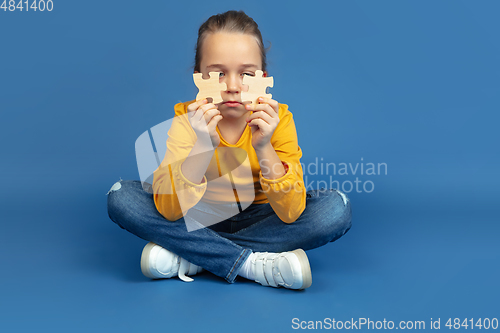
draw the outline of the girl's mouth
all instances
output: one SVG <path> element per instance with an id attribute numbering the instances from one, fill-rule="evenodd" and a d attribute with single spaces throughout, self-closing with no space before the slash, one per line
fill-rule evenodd
<path id="1" fill-rule="evenodd" d="M 229 107 L 237 107 L 243 104 L 241 102 L 233 101 L 227 101 L 222 104 L 224 104 Z"/>

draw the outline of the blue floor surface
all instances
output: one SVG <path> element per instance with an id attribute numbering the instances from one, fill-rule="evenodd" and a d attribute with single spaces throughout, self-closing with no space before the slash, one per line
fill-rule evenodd
<path id="1" fill-rule="evenodd" d="M 326 246 L 308 252 L 313 274 L 313 285 L 305 291 L 295 291 L 265 287 L 242 278 L 232 285 L 206 271 L 194 277 L 195 282 L 185 283 L 176 278 L 152 281 L 142 275 L 139 265 L 141 251 L 146 242 L 119 228 L 106 216 L 105 195 L 94 190 L 95 194 L 90 200 L 87 195 L 59 196 L 67 209 L 41 209 L 6 215 L 9 222 L 7 233 L 3 233 L 0 246 L 4 273 L 0 279 L 2 287 L 2 327 L 15 332 L 37 331 L 58 332 L 141 332 L 147 331 L 184 332 L 236 331 L 241 332 L 280 332 L 293 331 L 294 321 L 321 321 L 326 318 L 347 321 L 365 318 L 375 321 L 424 321 L 427 332 L 431 318 L 440 318 L 443 327 L 445 318 L 498 317 L 500 246 L 498 240 L 500 227 L 493 212 L 472 207 L 467 211 L 447 212 L 431 206 L 424 211 L 409 215 L 397 210 L 381 212 L 368 204 L 359 210 L 353 201 L 353 227 L 343 238 Z M 100 209 L 85 209 L 85 199 L 92 205 Z M 11 212 L 18 209 L 14 203 L 10 206 Z"/>

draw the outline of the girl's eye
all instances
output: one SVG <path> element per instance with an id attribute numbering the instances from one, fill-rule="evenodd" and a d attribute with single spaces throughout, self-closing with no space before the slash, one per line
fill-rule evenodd
<path id="1" fill-rule="evenodd" d="M 247 72 L 249 73 L 242 73 L 241 76 L 255 76 L 255 74 L 253 73 Z M 221 78 L 225 76 L 226 75 L 222 72 L 219 72 L 219 78 Z"/>

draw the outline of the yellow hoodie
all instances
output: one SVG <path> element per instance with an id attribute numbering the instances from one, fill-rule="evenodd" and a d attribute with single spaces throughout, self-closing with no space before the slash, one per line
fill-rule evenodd
<path id="1" fill-rule="evenodd" d="M 303 181 L 303 173 L 300 161 L 302 152 L 298 144 L 297 135 L 293 117 L 286 104 L 279 104 L 279 115 L 280 121 L 271 138 L 271 143 L 280 159 L 285 166 L 286 174 L 280 178 L 271 180 L 263 178 L 257 156 L 251 143 L 252 137 L 251 128 L 247 126 L 237 143 L 233 145 L 225 141 L 217 128 L 221 141 L 214 153 L 201 184 L 196 184 L 185 178 L 181 171 L 180 166 L 195 144 L 197 137 L 187 118 L 187 106 L 195 101 L 175 104 L 175 116 L 168 134 L 166 155 L 161 164 L 154 173 L 153 183 L 154 201 L 157 209 L 167 220 L 174 221 L 184 216 L 188 210 L 197 204 L 200 200 L 210 203 L 225 203 L 246 202 L 245 207 L 252 203 L 257 204 L 269 203 L 282 222 L 292 223 L 299 217 L 305 208 L 306 202 L 306 191 Z"/>

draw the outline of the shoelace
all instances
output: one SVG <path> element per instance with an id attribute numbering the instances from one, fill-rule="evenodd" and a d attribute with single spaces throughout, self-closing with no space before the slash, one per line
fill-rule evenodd
<path id="1" fill-rule="evenodd" d="M 192 274 L 190 275 L 197 273 L 199 270 L 199 266 L 192 264 L 183 258 L 179 256 L 180 262 L 180 263 L 178 271 L 178 276 L 182 281 L 187 282 L 191 282 L 195 280 L 191 278 L 187 276 L 185 275 L 187 274 Z"/>

